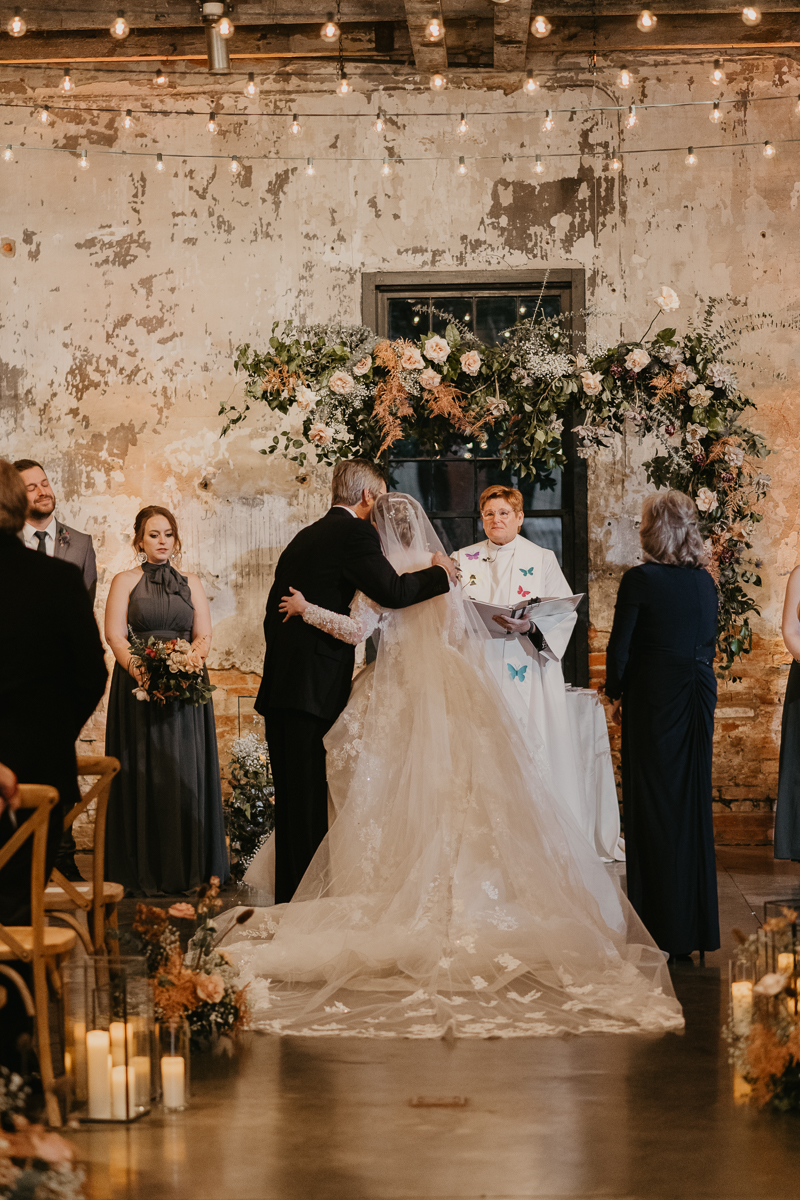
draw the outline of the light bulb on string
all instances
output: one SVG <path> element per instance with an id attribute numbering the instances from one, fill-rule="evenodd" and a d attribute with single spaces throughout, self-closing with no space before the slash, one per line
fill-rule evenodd
<path id="1" fill-rule="evenodd" d="M 694 166 L 697 162 L 697 157 L 694 152 L 694 148 L 692 146 L 688 147 L 687 155 L 685 159 L 685 164 L 688 166 Z"/>
<path id="2" fill-rule="evenodd" d="M 313 176 L 315 172 L 314 162 L 312 157 L 308 157 L 305 172 L 308 177 Z"/>
<path id="3" fill-rule="evenodd" d="M 329 14 L 327 19 L 321 28 L 320 35 L 323 41 L 330 42 L 334 42 L 341 36 L 341 32 L 339 26 L 333 19 L 332 14 Z"/>
<path id="4" fill-rule="evenodd" d="M 125 129 L 130 129 L 133 127 L 134 123 L 131 109 L 127 109 L 122 124 Z"/>
<path id="5" fill-rule="evenodd" d="M 711 113 L 709 115 L 709 119 L 712 123 L 717 124 L 719 123 L 722 117 L 719 101 L 714 101 L 713 104 Z"/>
<path id="6" fill-rule="evenodd" d="M 547 37 L 550 33 L 552 29 L 552 25 L 546 17 L 542 15 L 536 15 L 532 21 L 530 29 L 534 36 L 541 39 Z"/>
<path id="7" fill-rule="evenodd" d="M 241 165 L 240 161 L 236 155 L 233 155 L 230 160 L 229 169 L 232 175 L 237 176 L 241 170 Z"/>
<path id="8" fill-rule="evenodd" d="M 249 72 L 247 81 L 244 88 L 244 93 L 247 97 L 254 98 L 258 95 L 258 86 L 255 81 L 254 72 Z"/>
<path id="9" fill-rule="evenodd" d="M 527 94 L 531 94 L 537 90 L 539 85 L 534 77 L 533 72 L 529 70 L 523 87 Z"/>
<path id="10" fill-rule="evenodd" d="M 635 103 L 631 103 L 628 110 L 628 114 L 626 118 L 625 124 L 628 129 L 633 128 L 638 122 Z"/>
<path id="11" fill-rule="evenodd" d="M 623 65 L 620 70 L 617 77 L 617 85 L 624 90 L 630 87 L 632 83 L 632 76 L 627 66 Z"/>
<path id="12" fill-rule="evenodd" d="M 20 14 L 19 8 L 17 8 L 6 26 L 8 34 L 13 37 L 20 37 L 24 35 L 27 29 L 26 23 Z"/>
<path id="13" fill-rule="evenodd" d="M 620 171 L 622 167 L 622 162 L 615 151 L 609 162 L 609 169 L 614 172 Z"/>
<path id="14" fill-rule="evenodd" d="M 549 132 L 554 128 L 555 122 L 552 114 L 552 110 L 548 109 L 546 112 L 546 116 L 542 126 L 542 132 Z"/>
<path id="15" fill-rule="evenodd" d="M 742 8 L 741 16 L 744 23 L 748 26 L 755 26 L 760 23 L 762 15 L 760 10 L 756 6 L 747 5 Z"/>
<path id="16" fill-rule="evenodd" d="M 213 27 L 220 37 L 227 39 L 231 38 L 235 32 L 235 27 L 228 16 L 222 16 L 218 22 Z"/>
<path id="17" fill-rule="evenodd" d="M 88 170 L 90 165 L 87 152 L 84 148 L 81 152 L 81 156 L 79 160 L 78 166 L 83 170 Z"/>
<path id="18" fill-rule="evenodd" d="M 376 132 L 380 133 L 384 131 L 385 125 L 385 121 L 382 112 L 379 110 L 373 126 Z"/>
<path id="19" fill-rule="evenodd" d="M 353 89 L 348 79 L 346 72 L 343 69 L 340 74 L 339 80 L 336 91 L 340 95 L 346 95 Z"/>
<path id="20" fill-rule="evenodd" d="M 762 153 L 765 158 L 770 158 L 774 157 L 776 152 L 773 143 L 768 140 L 764 142 L 763 149 Z"/>
<path id="21" fill-rule="evenodd" d="M 540 175 L 544 173 L 545 169 L 544 165 L 542 161 L 541 155 L 537 154 L 535 158 L 535 164 L 533 169 L 536 174 Z"/>
<path id="22" fill-rule="evenodd" d="M 637 19 L 637 27 L 642 32 L 649 32 L 653 30 L 657 24 L 658 17 L 651 11 L 644 8 L 640 13 Z"/>
<path id="23" fill-rule="evenodd" d="M 392 163 L 388 157 L 384 156 L 380 172 L 382 177 L 386 178 L 392 175 L 393 171 Z"/>
<path id="24" fill-rule="evenodd" d="M 124 16 L 123 10 L 119 10 L 115 19 L 109 29 L 110 35 L 116 40 L 123 40 L 128 37 L 130 31 L 130 27 Z"/>
<path id="25" fill-rule="evenodd" d="M 219 127 L 216 118 L 216 113 L 211 112 L 206 126 L 207 130 L 210 134 L 217 134 Z"/>
<path id="26" fill-rule="evenodd" d="M 715 59 L 710 77 L 711 83 L 720 84 L 726 82 L 726 77 L 721 59 Z"/>
<path id="27" fill-rule="evenodd" d="M 48 106 L 44 104 L 39 111 L 38 116 L 41 123 L 46 126 L 54 123 Z"/>
<path id="28" fill-rule="evenodd" d="M 466 114 L 462 112 L 460 122 L 458 126 L 458 134 L 464 136 L 469 130 L 469 126 L 466 119 Z"/>
<path id="29" fill-rule="evenodd" d="M 7 162 L 13 162 L 13 149 L 11 144 L 8 144 L 4 150 L 2 154 L 3 160 Z"/>
<path id="30" fill-rule="evenodd" d="M 436 92 L 443 91 L 447 85 L 446 77 L 441 72 L 436 72 L 430 76 L 429 85 L 431 89 Z"/>
<path id="31" fill-rule="evenodd" d="M 74 84 L 71 78 L 71 74 L 69 70 L 65 70 L 63 77 L 60 84 L 60 89 L 63 93 L 67 94 L 74 90 Z"/>
<path id="32" fill-rule="evenodd" d="M 297 113 L 293 115 L 292 123 L 290 127 L 290 132 L 296 136 L 301 134 L 302 127 L 298 119 Z"/>
<path id="33" fill-rule="evenodd" d="M 437 18 L 433 18 L 429 23 L 426 30 L 426 37 L 431 41 L 437 41 L 443 37 L 445 31 L 443 23 Z"/>
<path id="34" fill-rule="evenodd" d="M 158 66 L 155 71 L 154 80 L 155 85 L 161 87 L 166 86 L 168 80 L 166 75 L 161 66 Z"/>
<path id="35" fill-rule="evenodd" d="M 457 171 L 460 176 L 465 176 L 467 173 L 467 168 L 465 158 L 462 154 L 459 158 Z"/>
<path id="36" fill-rule="evenodd" d="M 163 173 L 165 169 L 165 165 L 163 161 L 162 153 L 158 152 L 156 156 L 156 171 Z"/>

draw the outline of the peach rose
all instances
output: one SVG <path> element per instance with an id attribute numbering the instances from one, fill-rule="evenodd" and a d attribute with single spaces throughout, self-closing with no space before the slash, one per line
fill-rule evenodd
<path id="1" fill-rule="evenodd" d="M 180 919 L 194 919 L 196 915 L 194 907 L 187 902 L 177 902 L 170 906 L 168 910 L 168 915 Z"/>
<path id="2" fill-rule="evenodd" d="M 332 431 L 327 426 L 320 422 L 316 422 L 310 427 L 308 435 L 309 439 L 317 445 L 323 447 L 331 444 L 333 437 Z"/>
<path id="3" fill-rule="evenodd" d="M 354 385 L 354 381 L 351 375 L 344 371 L 336 370 L 330 377 L 328 381 L 328 386 L 330 390 L 340 395 L 346 395 L 351 391 Z"/>
<path id="4" fill-rule="evenodd" d="M 436 335 L 428 339 L 425 345 L 424 350 L 425 357 L 439 364 L 446 362 L 450 352 L 450 347 L 447 341 L 440 336 Z"/>
<path id="5" fill-rule="evenodd" d="M 218 974 L 213 974 L 207 975 L 203 974 L 198 976 L 196 980 L 195 987 L 197 994 L 201 1000 L 214 1004 L 218 1003 L 222 999 L 225 989 L 224 979 Z"/>
<path id="6" fill-rule="evenodd" d="M 472 376 L 477 375 L 482 362 L 480 354 L 476 351 L 472 350 L 461 355 L 460 362 L 463 371 Z"/>
<path id="7" fill-rule="evenodd" d="M 633 350 L 626 356 L 625 363 L 626 367 L 634 373 L 639 373 L 650 361 L 650 356 L 644 349 L 639 347 Z"/>
<path id="8" fill-rule="evenodd" d="M 310 411 L 316 404 L 317 398 L 314 392 L 309 388 L 304 385 L 298 385 L 295 389 L 295 395 L 297 408 L 302 413 Z"/>
<path id="9" fill-rule="evenodd" d="M 362 376 L 368 373 L 372 366 L 372 360 L 371 356 L 366 356 L 353 366 L 353 374 L 357 376 Z"/>
<path id="10" fill-rule="evenodd" d="M 422 387 L 431 390 L 437 387 L 441 381 L 441 376 L 431 368 L 427 368 L 420 373 L 419 380 Z"/>
<path id="11" fill-rule="evenodd" d="M 424 361 L 419 351 L 416 347 L 407 347 L 404 351 L 401 360 L 401 367 L 406 370 L 419 369 L 421 370 L 425 365 Z"/>

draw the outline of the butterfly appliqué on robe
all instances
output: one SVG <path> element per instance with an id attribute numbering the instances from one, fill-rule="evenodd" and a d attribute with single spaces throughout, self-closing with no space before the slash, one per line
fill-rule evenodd
<path id="1" fill-rule="evenodd" d="M 506 663 L 512 681 L 517 680 L 524 682 L 526 673 L 528 668 L 528 663 L 517 668 L 510 663 Z"/>
<path id="2" fill-rule="evenodd" d="M 532 567 L 526 569 L 524 568 L 519 568 L 520 572 L 525 576 L 532 576 L 535 570 L 535 566 L 530 566 Z"/>
<path id="3" fill-rule="evenodd" d="M 465 552 L 465 557 L 470 560 L 474 560 L 478 558 L 480 551 L 473 553 Z"/>
<path id="4" fill-rule="evenodd" d="M 528 596 L 531 594 L 530 591 L 524 590 L 520 584 L 518 590 L 518 594 L 522 596 L 523 598 Z"/>

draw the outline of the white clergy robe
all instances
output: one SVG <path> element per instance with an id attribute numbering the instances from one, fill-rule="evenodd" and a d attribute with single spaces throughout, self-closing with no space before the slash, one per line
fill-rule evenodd
<path id="1" fill-rule="evenodd" d="M 549 763 L 552 782 L 559 797 L 571 810 L 581 828 L 586 824 L 583 808 L 583 790 L 579 782 L 575 750 L 571 733 L 561 661 L 577 619 L 576 613 L 571 613 L 547 630 L 541 650 L 537 650 L 528 635 L 512 635 L 493 640 L 486 650 L 501 686 L 526 733 L 539 738 Z M 459 566 L 464 594 L 472 599 L 489 603 L 512 605 L 530 597 L 549 598 L 573 595 L 553 552 L 517 535 L 509 544 L 500 547 L 486 540 L 455 552 L 452 556 Z"/>

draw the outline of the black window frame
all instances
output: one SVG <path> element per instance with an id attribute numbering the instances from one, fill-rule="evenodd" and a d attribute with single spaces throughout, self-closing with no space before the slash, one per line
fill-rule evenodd
<path id="1" fill-rule="evenodd" d="M 510 271 L 434 271 L 368 272 L 362 273 L 362 322 L 382 336 L 388 333 L 388 300 L 411 292 L 422 292 L 435 298 L 450 299 L 459 295 L 515 295 L 527 290 L 557 293 L 569 300 L 561 305 L 571 337 L 574 351 L 582 350 L 585 343 L 585 272 L 581 269 L 562 268 Z M 526 510 L 526 517 L 561 517 L 563 570 L 574 591 L 587 594 L 579 609 L 577 625 L 563 662 L 565 678 L 577 686 L 587 686 L 589 681 L 588 546 L 588 495 L 586 462 L 577 455 L 570 427 L 579 421 L 576 413 L 574 419 L 565 420 L 564 447 L 567 463 L 561 478 L 561 508 Z M 471 460 L 476 464 L 475 479 L 477 488 L 477 464 L 497 461 L 476 454 Z M 439 517 L 450 515 L 436 512 Z"/>

